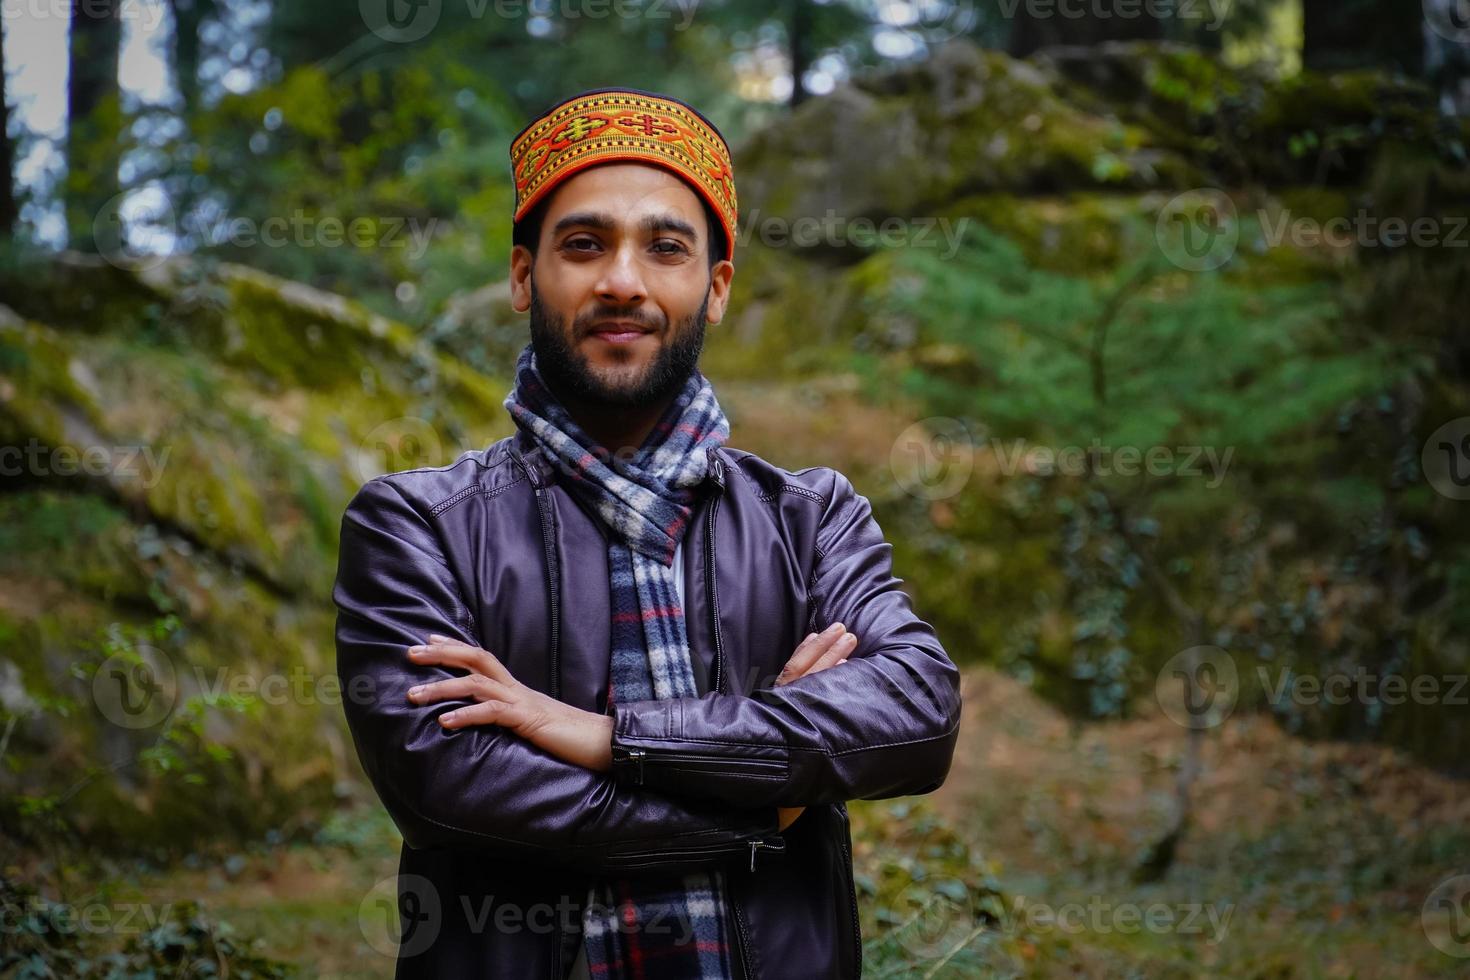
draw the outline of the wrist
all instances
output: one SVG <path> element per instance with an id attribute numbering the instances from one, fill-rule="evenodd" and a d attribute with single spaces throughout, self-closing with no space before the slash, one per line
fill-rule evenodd
<path id="1" fill-rule="evenodd" d="M 612 741 L 614 729 L 614 719 L 612 715 L 597 714 L 586 712 L 590 719 L 591 733 L 589 741 L 593 751 L 587 767 L 599 772 L 610 772 L 612 765 Z"/>

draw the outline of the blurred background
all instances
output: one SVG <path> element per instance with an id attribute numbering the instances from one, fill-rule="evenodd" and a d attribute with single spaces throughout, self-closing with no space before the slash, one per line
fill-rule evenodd
<path id="1" fill-rule="evenodd" d="M 966 672 L 966 713 L 952 775 L 935 795 L 852 805 L 867 977 L 1450 977 L 1470 971 L 1470 329 L 1470 9 L 1463 0 L 516 0 L 4 0 L 0 248 L 0 977 L 389 976 L 396 939 L 391 891 L 399 838 L 363 778 L 341 715 L 330 596 L 341 511 L 360 483 L 383 472 L 449 461 L 511 432 L 502 404 L 527 327 L 509 308 L 510 137 L 548 104 L 591 86 L 624 85 L 675 94 L 710 115 L 734 145 L 741 214 L 733 304 L 702 359 L 733 425 L 732 443 L 788 467 L 837 466 L 872 500 L 906 589 Z"/>

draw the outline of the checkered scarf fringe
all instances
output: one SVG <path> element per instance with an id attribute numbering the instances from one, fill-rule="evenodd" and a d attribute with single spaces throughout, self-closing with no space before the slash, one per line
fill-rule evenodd
<path id="1" fill-rule="evenodd" d="M 610 531 L 608 557 L 611 598 L 611 649 L 609 702 L 680 698 L 698 696 L 673 564 L 675 551 L 688 527 L 696 489 L 708 474 L 708 451 L 728 440 L 729 426 L 709 381 L 697 369 L 632 459 L 619 459 L 599 447 L 574 421 L 546 386 L 529 343 L 518 358 L 515 385 L 504 404 L 517 425 L 533 438 L 568 481 L 567 488 L 594 511 Z M 726 980 L 733 976 L 724 872 L 716 871 L 601 879 L 581 919 L 590 976 L 601 980 L 636 977 L 645 980 Z"/>

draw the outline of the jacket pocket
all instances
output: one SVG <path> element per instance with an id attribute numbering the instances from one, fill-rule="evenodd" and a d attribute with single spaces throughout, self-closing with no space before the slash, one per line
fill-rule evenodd
<path id="1" fill-rule="evenodd" d="M 678 750 L 656 750 L 652 752 L 642 748 L 629 748 L 614 744 L 611 751 L 616 775 L 623 775 L 632 785 L 644 785 L 645 770 L 657 769 L 667 773 L 682 772 L 693 774 L 718 773 L 737 773 L 749 778 L 786 779 L 789 773 L 789 762 L 785 759 L 757 758 L 689 752 Z"/>
<path id="2" fill-rule="evenodd" d="M 754 864 L 756 854 L 763 849 L 778 853 L 785 851 L 786 843 L 783 837 L 774 836 L 767 838 L 757 838 L 652 850 L 624 851 L 608 855 L 605 862 L 609 869 L 630 870 L 659 867 L 670 864 L 684 864 L 691 858 L 749 857 L 750 864 Z"/>

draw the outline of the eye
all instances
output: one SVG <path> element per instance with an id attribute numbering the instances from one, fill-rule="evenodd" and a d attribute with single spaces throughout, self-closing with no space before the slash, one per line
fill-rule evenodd
<path id="1" fill-rule="evenodd" d="M 568 251 L 588 251 L 593 248 L 596 248 L 598 244 L 596 240 L 590 237 L 584 236 L 570 239 L 564 242 L 562 248 Z M 581 248 L 585 245 L 590 248 Z"/>
<path id="2" fill-rule="evenodd" d="M 663 239 L 654 243 L 654 248 L 659 254 L 671 256 L 687 253 L 690 250 L 680 242 L 668 239 Z"/>

